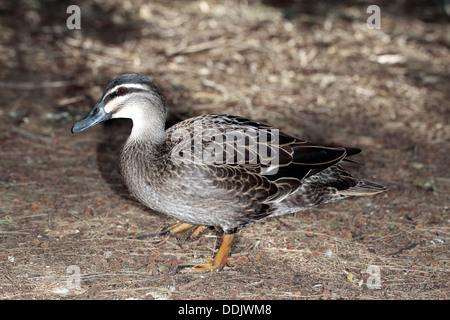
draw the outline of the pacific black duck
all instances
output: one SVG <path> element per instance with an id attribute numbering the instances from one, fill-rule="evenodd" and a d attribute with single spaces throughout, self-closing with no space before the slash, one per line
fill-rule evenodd
<path id="1" fill-rule="evenodd" d="M 208 259 L 208 263 L 192 264 L 195 272 L 223 268 L 226 263 L 235 232 L 248 223 L 259 219 L 293 213 L 324 203 L 352 196 L 372 195 L 384 191 L 385 187 L 355 178 L 338 164 L 350 156 L 361 152 L 356 148 L 319 146 L 281 132 L 269 126 L 252 120 L 230 115 L 203 115 L 185 120 L 165 130 L 166 112 L 165 102 L 156 85 L 144 76 L 137 74 L 126 74 L 116 78 L 107 86 L 100 101 L 89 114 L 76 123 L 72 129 L 72 133 L 86 130 L 103 121 L 114 118 L 130 118 L 133 122 L 132 131 L 123 148 L 121 156 L 121 169 L 126 184 L 133 195 L 141 202 L 152 209 L 166 214 L 185 223 L 177 226 L 178 230 L 191 225 L 220 227 L 224 232 L 221 246 L 214 260 Z"/>

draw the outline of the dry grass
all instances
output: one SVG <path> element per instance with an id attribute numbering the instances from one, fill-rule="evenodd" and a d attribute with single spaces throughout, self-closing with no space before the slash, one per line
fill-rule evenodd
<path id="1" fill-rule="evenodd" d="M 15 5 L 9 1 L 1 5 L 0 72 L 1 101 L 0 120 L 0 299 L 126 299 L 448 299 L 450 225 L 448 203 L 450 188 L 449 156 L 449 26 L 443 22 L 425 23 L 414 13 L 395 3 L 382 2 L 382 30 L 366 29 L 366 3 L 315 4 L 299 1 L 279 8 L 270 2 L 140 1 L 100 1 L 81 1 L 82 29 L 74 32 L 65 28 L 66 4 L 41 1 Z M 109 80 L 121 73 L 139 72 L 153 78 L 167 98 L 170 123 L 203 113 L 231 113 L 271 123 L 287 132 L 321 143 L 349 145 L 363 147 L 365 166 L 351 166 L 357 175 L 389 186 L 389 192 L 372 198 L 354 199 L 251 225 L 239 232 L 229 267 L 222 271 L 197 276 L 178 272 L 177 262 L 214 253 L 221 235 L 209 230 L 197 242 L 161 235 L 140 239 L 139 235 L 159 232 L 175 221 L 142 207 L 129 196 L 118 173 L 117 160 L 121 145 L 129 131 L 130 123 L 118 120 L 81 135 L 71 136 L 69 127 L 95 104 Z M 367 287 L 369 265 L 381 268 L 381 288 L 374 290 Z M 73 264 L 80 268 L 81 288 L 69 288 L 67 268 Z M 393 64 L 383 63 L 388 54 L 400 61 Z"/>

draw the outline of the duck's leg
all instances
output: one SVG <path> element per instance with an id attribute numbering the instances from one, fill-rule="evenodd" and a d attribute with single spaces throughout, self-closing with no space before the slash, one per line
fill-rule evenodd
<path id="1" fill-rule="evenodd" d="M 190 230 L 188 229 L 196 228 L 195 229 L 190 236 L 191 239 L 195 239 L 199 237 L 199 236 L 204 230 L 208 228 L 207 226 L 196 226 L 189 223 L 180 222 L 168 228 L 164 233 L 169 233 L 172 235 L 174 235 L 185 230 Z"/>
<path id="2" fill-rule="evenodd" d="M 176 223 L 176 224 L 168 228 L 165 232 L 169 232 L 171 235 L 175 235 L 175 234 L 194 227 L 194 225 L 188 223 L 180 222 L 181 223 Z"/>
<path id="3" fill-rule="evenodd" d="M 225 265 L 228 259 L 229 252 L 235 235 L 235 233 L 230 234 L 224 233 L 223 236 L 221 245 L 217 254 L 214 259 L 205 258 L 210 262 L 208 263 L 185 263 L 178 265 L 181 267 L 194 267 L 187 272 L 195 273 L 200 272 L 204 272 L 210 270 L 218 270 L 222 269 Z"/>
<path id="4" fill-rule="evenodd" d="M 208 226 L 204 226 L 200 225 L 201 226 L 197 226 L 195 230 L 194 230 L 190 236 L 191 239 L 197 239 L 204 230 L 208 228 Z"/>

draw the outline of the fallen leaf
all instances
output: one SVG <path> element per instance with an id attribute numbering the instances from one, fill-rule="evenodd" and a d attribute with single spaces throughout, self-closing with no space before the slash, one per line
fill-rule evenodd
<path id="1" fill-rule="evenodd" d="M 240 261 L 244 264 L 248 264 L 249 263 L 249 259 L 245 256 L 242 256 L 240 259 Z"/>

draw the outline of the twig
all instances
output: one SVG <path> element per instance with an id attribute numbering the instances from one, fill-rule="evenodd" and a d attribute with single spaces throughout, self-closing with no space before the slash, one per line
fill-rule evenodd
<path id="1" fill-rule="evenodd" d="M 406 246 L 401 248 L 397 251 L 393 253 L 390 254 L 391 256 L 400 254 L 404 251 L 406 250 L 410 250 L 417 246 L 419 243 L 415 242 L 417 243 L 411 243 Z"/>
<path id="2" fill-rule="evenodd" d="M 13 285 L 17 289 L 21 289 L 21 285 L 16 282 L 11 276 L 8 270 L 4 268 L 3 267 L 4 273 L 5 278 L 9 280 Z"/>
<path id="3" fill-rule="evenodd" d="M 23 90 L 24 89 L 29 90 L 47 88 L 54 88 L 70 86 L 74 84 L 72 81 L 42 81 L 44 82 L 36 83 L 20 83 L 4 82 L 0 82 L 0 88 L 7 88 Z"/>
<path id="4" fill-rule="evenodd" d="M 39 140 L 47 144 L 50 144 L 52 141 L 52 139 L 39 135 L 36 134 L 19 128 L 13 125 L 11 125 L 11 131 L 12 131 L 25 137 L 34 140 Z"/>
<path id="5" fill-rule="evenodd" d="M 204 280 L 203 278 L 199 278 L 199 279 L 191 281 L 185 284 L 180 285 L 178 288 L 179 291 L 182 291 L 187 289 L 200 283 Z"/>
<path id="6" fill-rule="evenodd" d="M 280 218 L 276 219 L 284 226 L 288 228 L 290 230 L 296 230 L 298 229 L 291 224 L 285 221 Z"/>
<path id="7" fill-rule="evenodd" d="M 197 52 L 205 51 L 217 48 L 227 43 L 227 39 L 220 37 L 222 38 L 215 39 L 211 41 L 207 41 L 200 43 L 196 44 L 188 45 L 184 43 L 181 45 L 175 48 L 166 50 L 166 55 L 169 56 L 184 54 L 199 53 Z"/>

